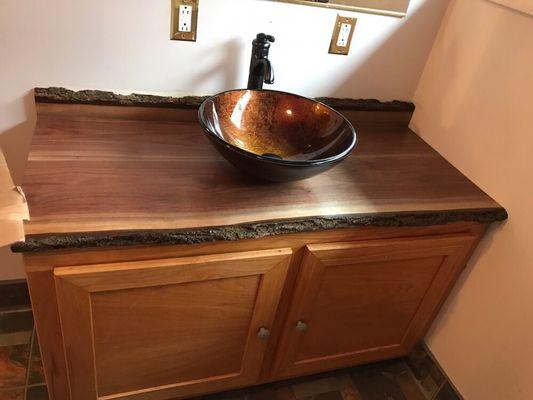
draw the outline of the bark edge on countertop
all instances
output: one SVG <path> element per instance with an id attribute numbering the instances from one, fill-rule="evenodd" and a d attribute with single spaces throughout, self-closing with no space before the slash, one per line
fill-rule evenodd
<path id="1" fill-rule="evenodd" d="M 38 87 L 34 89 L 34 96 L 37 103 L 85 104 L 92 105 L 157 107 L 193 109 L 198 108 L 204 100 L 210 96 L 192 96 L 176 97 L 134 93 L 127 95 L 114 93 L 110 91 L 94 90 L 82 90 L 76 91 L 61 87 L 52 87 L 44 88 Z M 326 104 L 333 108 L 340 110 L 369 111 L 392 112 L 413 112 L 415 108 L 414 103 L 395 100 L 385 102 L 375 99 L 357 99 L 326 97 L 318 97 L 316 100 Z"/>
<path id="2" fill-rule="evenodd" d="M 337 229 L 370 226 L 384 227 L 421 226 L 441 225 L 461 221 L 466 222 L 489 223 L 507 220 L 508 214 L 504 208 L 486 209 L 433 211 L 411 213 L 389 213 L 348 216 L 320 217 L 312 217 L 281 221 L 251 223 L 236 225 L 192 229 L 115 232 L 31 235 L 27 237 L 25 242 L 17 242 L 10 247 L 14 253 L 22 253 L 46 251 L 75 248 L 94 248 L 148 245 L 163 245 L 196 244 L 220 241 L 235 241 L 247 239 L 255 239 L 284 234 L 312 232 L 322 230 Z"/>

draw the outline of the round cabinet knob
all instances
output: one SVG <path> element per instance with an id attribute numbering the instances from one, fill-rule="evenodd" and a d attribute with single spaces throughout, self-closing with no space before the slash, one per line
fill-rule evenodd
<path id="1" fill-rule="evenodd" d="M 270 330 L 264 327 L 261 327 L 259 330 L 258 334 L 258 338 L 262 340 L 266 340 L 269 338 L 270 334 Z"/>
<path id="2" fill-rule="evenodd" d="M 308 327 L 308 326 L 305 322 L 301 321 L 298 321 L 296 325 L 296 330 L 300 332 L 304 332 L 307 331 Z"/>

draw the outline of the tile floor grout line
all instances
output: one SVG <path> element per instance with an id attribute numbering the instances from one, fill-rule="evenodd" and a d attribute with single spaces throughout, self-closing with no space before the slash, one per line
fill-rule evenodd
<path id="1" fill-rule="evenodd" d="M 436 391 L 434 395 L 432 396 L 431 400 L 435 400 L 440 393 L 441 391 L 447 383 L 449 381 L 445 380 L 444 380 Z"/>
<path id="2" fill-rule="evenodd" d="M 427 390 L 422 386 L 422 382 L 418 379 L 414 373 L 406 360 L 406 358 L 403 358 L 403 360 L 411 377 L 415 382 L 421 392 L 427 400 L 434 400 L 435 394 L 429 394 Z M 439 389 L 434 393 L 438 393 L 440 389 L 440 386 Z"/>
<path id="3" fill-rule="evenodd" d="M 30 341 L 29 354 L 27 365 L 25 385 L 24 394 L 23 400 L 27 400 L 27 396 L 30 377 L 30 370 L 32 362 L 33 355 L 33 351 L 35 335 L 35 324 L 34 322 Z"/>
<path id="4" fill-rule="evenodd" d="M 421 343 L 424 350 L 427 355 L 431 359 L 433 363 L 444 377 L 444 381 L 437 391 L 435 396 L 430 400 L 435 400 L 436 397 L 445 385 L 447 382 L 451 387 L 458 398 L 463 399 L 463 397 L 453 382 L 443 368 L 425 341 L 422 341 Z"/>
<path id="5" fill-rule="evenodd" d="M 3 314 L 16 313 L 20 313 L 25 312 L 32 311 L 32 307 L 26 308 L 14 307 L 16 308 L 12 308 L 0 309 L 0 315 Z"/>
<path id="6" fill-rule="evenodd" d="M 46 383 L 38 383 L 34 384 L 30 384 L 26 386 L 29 388 L 32 388 L 37 387 L 46 386 Z"/>

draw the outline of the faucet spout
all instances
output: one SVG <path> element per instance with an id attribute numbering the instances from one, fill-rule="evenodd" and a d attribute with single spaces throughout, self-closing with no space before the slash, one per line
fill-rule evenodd
<path id="1" fill-rule="evenodd" d="M 270 44 L 275 41 L 273 36 L 260 33 L 252 43 L 253 46 L 252 51 L 252 55 L 250 65 L 248 84 L 247 88 L 250 89 L 259 90 L 263 88 L 263 84 L 274 84 L 274 72 L 271 61 L 268 59 Z"/>

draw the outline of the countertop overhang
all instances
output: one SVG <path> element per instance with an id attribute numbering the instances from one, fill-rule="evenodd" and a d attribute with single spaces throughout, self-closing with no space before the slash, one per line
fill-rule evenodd
<path id="1" fill-rule="evenodd" d="M 29 205 L 31 221 L 25 223 L 26 240 L 12 245 L 14 252 L 34 252 L 60 249 L 161 244 L 192 244 L 215 241 L 251 239 L 275 235 L 364 226 L 429 226 L 464 221 L 488 223 L 507 219 L 506 211 L 409 129 L 406 122 L 415 107 L 411 103 L 397 102 L 384 103 L 374 100 L 320 99 L 343 112 L 350 119 L 358 132 L 360 146 L 343 163 L 322 175 L 303 181 L 288 183 L 271 183 L 259 182 L 234 170 L 209 144 L 196 120 L 196 109 L 203 97 L 176 98 L 147 95 L 118 95 L 110 92 L 92 91 L 76 92 L 61 88 L 35 89 L 38 116 L 23 186 Z"/>

